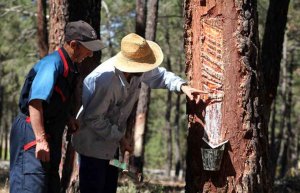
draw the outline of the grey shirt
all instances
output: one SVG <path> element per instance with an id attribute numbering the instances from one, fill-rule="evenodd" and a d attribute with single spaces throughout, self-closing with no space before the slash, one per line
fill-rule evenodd
<path id="1" fill-rule="evenodd" d="M 120 139 L 124 136 L 126 128 L 127 120 L 132 110 L 135 103 L 138 99 L 142 81 L 151 88 L 166 88 L 172 91 L 180 92 L 180 87 L 185 81 L 171 72 L 167 72 L 165 68 L 159 67 L 144 73 L 139 77 L 134 76 L 128 83 L 123 73 L 117 69 L 108 61 L 98 66 L 98 67 L 84 79 L 82 101 L 83 104 L 78 114 L 78 119 L 80 123 L 80 128 L 78 132 L 73 135 L 72 142 L 75 149 L 78 153 L 88 156 L 107 160 L 112 159 L 119 145 Z"/>

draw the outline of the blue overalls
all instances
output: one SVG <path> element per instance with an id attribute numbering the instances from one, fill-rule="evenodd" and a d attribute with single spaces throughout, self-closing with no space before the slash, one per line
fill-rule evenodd
<path id="1" fill-rule="evenodd" d="M 27 76 L 21 92 L 19 104 L 20 112 L 14 121 L 11 131 L 10 138 L 10 193 L 60 193 L 59 165 L 61 158 L 62 137 L 69 113 L 70 105 L 70 97 L 73 91 L 75 79 L 77 71 L 76 64 L 73 64 L 65 50 L 62 48 L 45 57 L 36 64 L 31 70 Z M 28 102 L 34 99 L 39 99 L 43 101 L 43 107 L 44 125 L 50 150 L 50 162 L 42 162 L 35 157 L 35 136 L 31 127 L 28 106 Z"/>

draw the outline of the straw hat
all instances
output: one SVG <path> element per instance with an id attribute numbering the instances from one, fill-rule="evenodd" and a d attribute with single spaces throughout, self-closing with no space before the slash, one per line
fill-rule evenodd
<path id="1" fill-rule="evenodd" d="M 159 45 L 152 41 L 146 40 L 140 36 L 134 33 L 130 33 L 123 38 L 121 42 L 121 51 L 117 54 L 111 60 L 116 68 L 123 72 L 136 73 L 149 71 L 157 67 L 162 63 L 163 59 L 163 53 Z"/>

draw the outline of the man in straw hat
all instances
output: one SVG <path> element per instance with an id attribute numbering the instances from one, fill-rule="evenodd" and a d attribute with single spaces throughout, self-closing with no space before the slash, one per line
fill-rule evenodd
<path id="1" fill-rule="evenodd" d="M 77 63 L 81 63 L 86 57 L 91 57 L 94 51 L 104 48 L 101 42 L 97 37 L 95 30 L 87 23 L 83 21 L 74 21 L 67 24 L 65 30 L 65 42 L 63 46 L 57 50 L 43 58 L 33 66 L 26 78 L 21 93 L 19 103 L 20 113 L 15 119 L 11 130 L 10 139 L 10 193 L 56 193 L 60 192 L 60 180 L 58 172 L 61 158 L 62 135 L 67 121 L 75 128 L 75 117 L 73 118 L 68 114 L 71 101 L 70 98 L 74 89 L 75 78 L 77 74 Z"/>
<path id="2" fill-rule="evenodd" d="M 90 74 L 84 79 L 82 101 L 83 105 L 79 113 L 78 117 L 80 128 L 78 132 L 74 134 L 72 141 L 75 149 L 80 155 L 80 167 L 79 176 L 81 193 L 112 193 L 116 192 L 117 186 L 118 173 L 117 169 L 109 165 L 109 160 L 113 158 L 125 133 L 127 120 L 135 104 L 138 99 L 141 86 L 141 82 L 143 82 L 152 88 L 166 88 L 171 91 L 182 92 L 186 94 L 190 100 L 195 100 L 195 96 L 205 92 L 192 88 L 187 85 L 185 81 L 171 72 L 166 71 L 166 69 L 158 66 L 163 62 L 163 54 L 159 45 L 152 41 L 148 41 L 134 33 L 132 33 L 125 36 L 121 42 L 121 51 L 116 55 L 109 59 L 99 66 Z M 133 151 L 128 145 L 123 149 Z"/>

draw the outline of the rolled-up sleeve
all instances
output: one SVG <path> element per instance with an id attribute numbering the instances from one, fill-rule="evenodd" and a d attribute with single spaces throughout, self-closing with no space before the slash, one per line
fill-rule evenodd
<path id="1" fill-rule="evenodd" d="M 168 71 L 164 68 L 163 67 L 159 67 L 147 72 L 146 72 L 143 74 L 142 81 L 143 82 L 149 86 L 151 88 L 166 88 L 171 91 L 181 92 L 181 86 L 184 82 L 185 83 L 187 82 L 181 78 L 173 73 Z"/>

